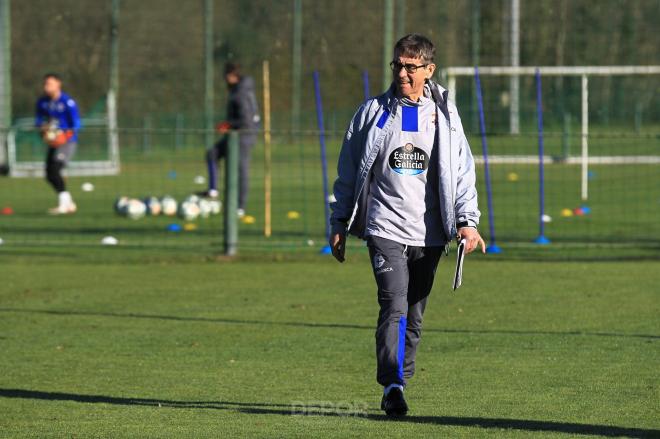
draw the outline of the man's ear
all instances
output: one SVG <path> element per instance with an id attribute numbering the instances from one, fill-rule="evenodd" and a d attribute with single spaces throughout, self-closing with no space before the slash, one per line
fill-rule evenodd
<path id="1" fill-rule="evenodd" d="M 427 70 L 428 74 L 426 79 L 432 79 L 434 73 L 436 68 L 436 66 L 434 63 L 430 63 L 427 67 Z"/>

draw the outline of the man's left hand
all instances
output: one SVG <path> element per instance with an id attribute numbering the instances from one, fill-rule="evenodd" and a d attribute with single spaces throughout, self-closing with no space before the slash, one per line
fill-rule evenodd
<path id="1" fill-rule="evenodd" d="M 479 244 L 481 247 L 482 253 L 486 253 L 486 246 L 484 241 L 480 235 L 477 229 L 473 227 L 462 227 L 457 232 L 459 240 L 466 239 L 466 253 L 468 254 L 475 250 Z"/>

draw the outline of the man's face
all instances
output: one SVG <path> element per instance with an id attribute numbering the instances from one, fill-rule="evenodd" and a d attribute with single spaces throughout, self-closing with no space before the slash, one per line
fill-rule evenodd
<path id="1" fill-rule="evenodd" d="M 43 86 L 43 90 L 46 95 L 52 98 L 59 96 L 61 89 L 61 82 L 57 79 L 53 77 L 49 77 L 44 80 Z"/>
<path id="2" fill-rule="evenodd" d="M 393 79 L 400 95 L 406 97 L 413 97 L 417 98 L 423 94 L 423 89 L 426 79 L 431 78 L 435 68 L 434 64 L 430 64 L 419 58 L 412 58 L 404 56 L 395 56 L 393 63 Z M 409 72 L 403 65 L 414 66 L 422 66 L 428 64 L 424 67 L 413 68 L 414 72 Z"/>
<path id="3" fill-rule="evenodd" d="M 225 80 L 228 86 L 232 86 L 237 84 L 240 80 L 239 76 L 235 73 L 228 73 L 226 74 L 225 75 Z"/>

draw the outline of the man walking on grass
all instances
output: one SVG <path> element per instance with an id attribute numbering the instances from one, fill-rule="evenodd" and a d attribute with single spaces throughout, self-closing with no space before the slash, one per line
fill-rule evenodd
<path id="1" fill-rule="evenodd" d="M 439 260 L 453 238 L 467 239 L 466 252 L 470 254 L 479 244 L 485 253 L 485 244 L 477 230 L 480 213 L 478 209 L 474 162 L 455 104 L 447 100 L 447 91 L 433 81 L 435 47 L 425 36 L 413 34 L 404 37 L 395 44 L 392 63 L 393 83 L 387 92 L 363 103 L 356 112 L 346 133 L 338 162 L 338 177 L 334 185 L 335 201 L 332 206 L 330 244 L 334 256 L 340 263 L 344 261 L 346 234 L 350 233 L 367 241 L 378 292 L 379 314 L 376 335 L 377 381 L 384 389 L 381 407 L 389 416 L 404 416 L 409 409 L 403 395 L 406 382 L 414 375 L 416 350 L 420 340 L 423 314 Z"/>

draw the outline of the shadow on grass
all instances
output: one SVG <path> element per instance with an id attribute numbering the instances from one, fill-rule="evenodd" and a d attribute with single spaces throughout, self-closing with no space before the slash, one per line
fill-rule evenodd
<path id="1" fill-rule="evenodd" d="M 222 401 L 184 401 L 157 399 L 118 397 L 99 395 L 86 395 L 69 393 L 0 388 L 0 397 L 20 399 L 32 399 L 48 401 L 68 401 L 82 403 L 97 403 L 132 406 L 143 406 L 194 409 L 231 410 L 238 413 L 259 415 L 302 416 L 318 416 L 349 417 L 367 420 L 463 427 L 474 427 L 486 429 L 508 429 L 535 432 L 555 432 L 585 435 L 597 435 L 609 437 L 625 436 L 635 438 L 660 437 L 660 430 L 639 428 L 551 421 L 516 419 L 448 416 L 409 416 L 393 420 L 381 414 L 371 414 L 351 415 L 346 412 L 327 410 L 327 406 L 319 405 L 306 405 L 304 415 L 296 410 L 295 404 L 258 403 Z"/>
<path id="2" fill-rule="evenodd" d="M 239 319 L 158 315 L 131 313 L 96 312 L 68 310 L 47 310 L 12 308 L 0 308 L 0 313 L 30 313 L 63 316 L 80 316 L 99 317 L 120 318 L 151 319 L 169 321 L 198 322 L 243 325 L 267 325 L 312 328 L 331 328 L 344 329 L 375 330 L 374 326 L 343 323 L 290 322 L 285 321 L 247 320 Z M 424 328 L 425 332 L 453 334 L 536 335 L 579 336 L 614 337 L 647 339 L 652 340 L 660 339 L 660 335 L 644 334 L 632 334 L 609 332 L 572 331 L 513 330 L 482 329 Z"/>

